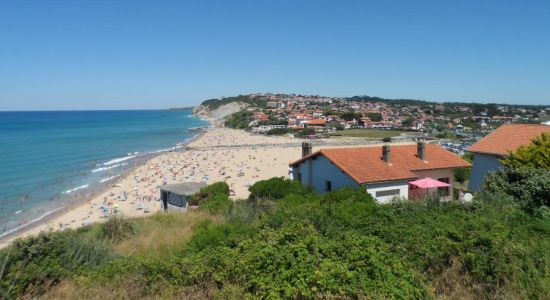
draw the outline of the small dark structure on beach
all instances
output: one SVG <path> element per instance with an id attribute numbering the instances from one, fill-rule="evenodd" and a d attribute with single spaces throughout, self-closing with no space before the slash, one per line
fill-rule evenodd
<path id="1" fill-rule="evenodd" d="M 186 212 L 188 207 L 188 197 L 198 192 L 201 188 L 206 186 L 205 184 L 197 182 L 185 182 L 181 183 L 164 185 L 158 187 L 160 191 L 160 199 L 161 199 L 164 211 L 181 211 Z"/>

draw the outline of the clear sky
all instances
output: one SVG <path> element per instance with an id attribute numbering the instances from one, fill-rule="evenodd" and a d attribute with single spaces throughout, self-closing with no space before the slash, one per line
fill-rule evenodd
<path id="1" fill-rule="evenodd" d="M 451 101 L 550 104 L 550 1 L 505 1 L 390 0 L 370 1 L 299 1 L 265 0 L 243 1 L 169 1 L 75 0 L 55 1 L 1 0 L 0 5 L 0 110 L 163 108 L 196 104 L 205 99 L 257 92 L 281 92 L 335 96 L 369 95 L 390 98 L 410 98 L 440 101 Z"/>

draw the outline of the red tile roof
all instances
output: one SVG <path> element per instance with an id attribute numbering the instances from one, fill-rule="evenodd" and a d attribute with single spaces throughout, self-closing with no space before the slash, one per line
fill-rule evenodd
<path id="1" fill-rule="evenodd" d="M 479 141 L 470 147 L 469 151 L 474 152 L 491 154 L 504 155 L 516 149 L 520 146 L 529 144 L 533 138 L 540 135 L 544 132 L 550 133 L 550 126 L 546 125 L 528 124 L 506 124 L 501 126 Z"/>
<path id="2" fill-rule="evenodd" d="M 290 166 L 297 166 L 303 161 L 322 155 L 347 174 L 359 184 L 368 183 L 412 179 L 417 178 L 413 171 L 436 169 L 468 167 L 472 166 L 455 154 L 436 145 L 430 144 L 426 144 L 426 157 L 424 162 L 417 157 L 417 145 L 412 145 L 390 146 L 390 164 L 386 163 L 382 158 L 382 146 L 372 147 L 350 148 L 322 149 L 312 154 L 290 164 Z"/>
<path id="3" fill-rule="evenodd" d="M 324 125 L 326 124 L 326 120 L 324 119 L 312 119 L 314 120 L 305 121 L 304 124 L 311 125 Z"/>

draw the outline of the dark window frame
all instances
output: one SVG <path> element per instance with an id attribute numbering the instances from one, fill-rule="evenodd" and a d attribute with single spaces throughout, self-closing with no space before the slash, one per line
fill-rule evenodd
<path id="1" fill-rule="evenodd" d="M 332 182 L 328 180 L 326 180 L 325 183 L 325 192 L 329 192 L 332 191 Z"/>
<path id="2" fill-rule="evenodd" d="M 386 189 L 388 190 L 384 190 L 376 191 L 375 193 L 375 197 L 380 197 L 395 196 L 399 196 L 400 194 L 400 189 Z"/>
<path id="3" fill-rule="evenodd" d="M 174 193 L 169 193 L 167 199 L 167 203 L 170 205 L 178 207 L 183 208 L 187 206 L 187 197 L 183 195 L 179 195 Z"/>

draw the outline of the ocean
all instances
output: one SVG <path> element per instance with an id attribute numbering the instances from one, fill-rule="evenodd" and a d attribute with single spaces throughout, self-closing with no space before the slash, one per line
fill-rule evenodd
<path id="1" fill-rule="evenodd" d="M 162 152 L 180 149 L 198 133 L 202 127 L 208 126 L 207 122 L 192 115 L 191 110 L 144 110 L 142 111 L 51 111 L 29 112 L 0 112 L 0 237 L 44 218 L 54 212 L 76 203 L 109 184 L 126 171 L 145 159 Z"/>

